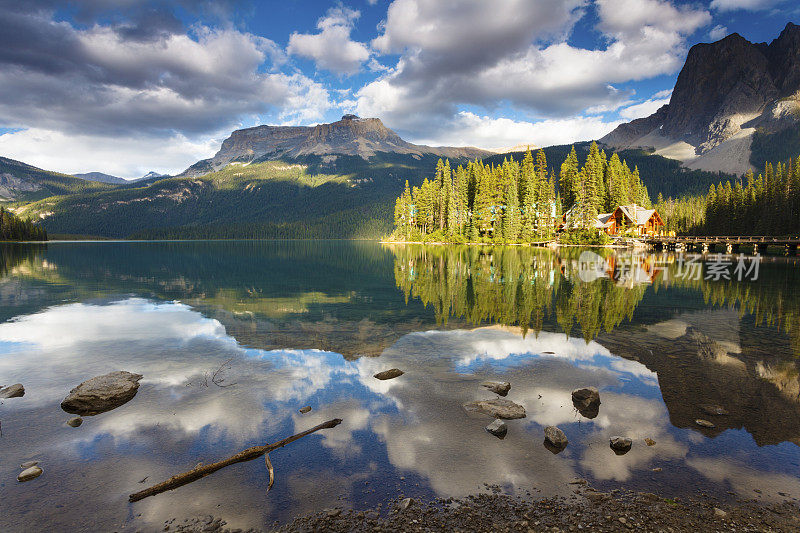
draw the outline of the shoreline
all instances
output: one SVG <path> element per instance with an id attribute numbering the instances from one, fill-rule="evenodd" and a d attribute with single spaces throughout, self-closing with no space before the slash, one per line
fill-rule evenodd
<path id="1" fill-rule="evenodd" d="M 572 247 L 581 248 L 599 248 L 622 249 L 647 249 L 650 247 L 644 246 L 624 245 L 608 244 L 604 245 L 590 244 L 564 244 L 552 241 L 537 243 L 510 243 L 506 244 L 490 243 L 474 243 L 470 242 L 464 243 L 455 243 L 439 241 L 426 242 L 418 241 L 401 241 L 380 239 L 379 244 L 397 244 L 447 246 L 520 246 L 525 247 L 548 248 Z"/>
<path id="2" fill-rule="evenodd" d="M 393 532 L 400 531 L 448 532 L 453 531 L 557 532 L 576 531 L 616 532 L 629 530 L 642 531 L 797 531 L 800 527 L 797 502 L 787 500 L 782 503 L 762 503 L 754 499 L 720 503 L 715 497 L 703 494 L 696 497 L 670 498 L 651 493 L 614 489 L 607 492 L 599 492 L 587 485 L 584 480 L 574 480 L 573 495 L 541 498 L 504 495 L 500 486 L 486 486 L 489 491 L 460 498 L 441 498 L 419 501 L 401 496 L 367 509 L 330 508 L 295 517 L 289 523 L 264 525 L 264 529 L 252 528 L 247 532 L 273 531 L 282 533 L 316 531 L 348 532 L 355 531 Z M 164 531 L 230 533 L 223 519 L 209 515 L 204 517 L 167 520 Z"/>

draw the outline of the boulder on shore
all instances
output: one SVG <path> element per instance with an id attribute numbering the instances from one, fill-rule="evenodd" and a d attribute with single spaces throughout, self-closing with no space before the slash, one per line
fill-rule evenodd
<path id="1" fill-rule="evenodd" d="M 484 400 L 469 402 L 463 405 L 464 409 L 469 412 L 476 412 L 488 415 L 495 418 L 506 419 L 517 419 L 526 417 L 526 413 L 524 407 L 509 400 L 500 398 L 489 400 Z"/>
<path id="2" fill-rule="evenodd" d="M 557 449 L 562 449 L 566 447 L 568 443 L 568 439 L 564 433 L 561 429 L 555 426 L 549 426 L 544 429 L 545 438 L 545 442 L 553 447 Z"/>
<path id="3" fill-rule="evenodd" d="M 95 377 L 83 382 L 71 390 L 69 394 L 61 403 L 61 407 L 66 413 L 88 416 L 99 414 L 116 408 L 130 401 L 137 393 L 142 375 L 123 371 L 118 371 Z"/>
<path id="4" fill-rule="evenodd" d="M 511 386 L 509 382 L 487 381 L 480 384 L 484 387 L 497 394 L 501 396 L 506 396 L 510 390 Z"/>
<path id="5" fill-rule="evenodd" d="M 22 384 L 17 383 L 6 387 L 0 387 L 0 399 L 8 399 L 12 398 L 21 397 L 25 395 L 25 390 Z"/>
<path id="6" fill-rule="evenodd" d="M 395 368 L 384 371 L 374 374 L 374 378 L 381 380 L 386 380 L 395 378 L 400 376 L 404 374 L 404 372 L 396 368 Z"/>

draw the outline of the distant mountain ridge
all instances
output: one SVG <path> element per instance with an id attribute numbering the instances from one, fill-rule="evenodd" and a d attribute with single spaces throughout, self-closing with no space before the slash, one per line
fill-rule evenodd
<path id="1" fill-rule="evenodd" d="M 472 147 L 433 147 L 409 143 L 383 124 L 379 118 L 362 118 L 348 113 L 336 122 L 311 126 L 277 126 L 263 125 L 234 131 L 223 143 L 216 155 L 210 159 L 202 160 L 188 168 L 181 176 L 194 177 L 219 170 L 233 162 L 247 163 L 258 161 L 301 158 L 308 156 L 322 156 L 334 159 L 338 156 L 354 156 L 367 159 L 379 153 L 385 153 L 417 156 L 430 155 L 455 159 L 485 157 L 493 152 Z"/>
<path id="2" fill-rule="evenodd" d="M 682 161 L 688 168 L 736 173 L 742 173 L 754 166 L 752 144 L 754 135 L 776 135 L 800 124 L 800 27 L 789 22 L 778 37 L 770 43 L 752 43 L 735 33 L 711 44 L 697 44 L 691 48 L 678 78 L 669 103 L 648 117 L 623 124 L 600 140 L 604 143 L 618 149 L 652 146 L 657 154 Z"/>
<path id="3" fill-rule="evenodd" d="M 113 184 L 121 184 L 128 183 L 128 181 L 122 178 L 100 172 L 90 172 L 86 173 L 77 173 L 71 174 L 75 177 L 89 181 L 99 182 Z"/>

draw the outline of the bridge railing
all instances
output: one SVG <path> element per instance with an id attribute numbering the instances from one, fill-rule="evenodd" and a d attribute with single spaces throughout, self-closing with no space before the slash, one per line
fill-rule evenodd
<path id="1" fill-rule="evenodd" d="M 649 242 L 701 243 L 738 244 L 800 244 L 800 236 L 673 236 L 649 236 L 644 239 Z"/>

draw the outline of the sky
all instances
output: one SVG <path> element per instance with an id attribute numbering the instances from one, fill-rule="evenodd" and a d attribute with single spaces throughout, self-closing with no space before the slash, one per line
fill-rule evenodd
<path id="1" fill-rule="evenodd" d="M 310 0 L 87 0 L 68 2 L 49 0 L 0 0 L 0 155 L 48 169 L 68 173 L 99 171 L 127 178 L 139 177 L 147 172 L 178 173 L 199 159 L 211 157 L 232 130 L 261 124 L 310 125 L 338 120 L 345 113 L 378 118 L 408 141 L 422 144 L 500 148 L 522 144 L 545 146 L 599 138 L 620 123 L 648 115 L 667 102 L 690 46 L 738 33 L 753 42 L 770 42 L 789 21 L 800 23 L 800 4 L 795 0 L 477 0 L 348 0 L 337 2 Z"/>

